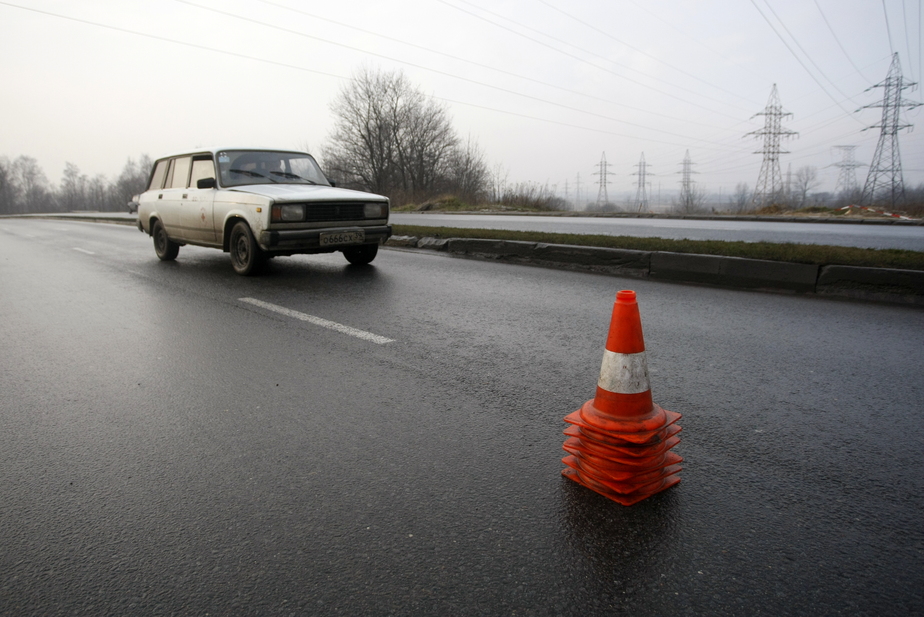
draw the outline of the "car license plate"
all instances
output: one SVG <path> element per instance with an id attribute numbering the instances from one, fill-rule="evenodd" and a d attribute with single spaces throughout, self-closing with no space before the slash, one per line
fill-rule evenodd
<path id="1" fill-rule="evenodd" d="M 363 243 L 366 237 L 363 230 L 333 233 L 320 233 L 320 245 L 325 246 Z"/>

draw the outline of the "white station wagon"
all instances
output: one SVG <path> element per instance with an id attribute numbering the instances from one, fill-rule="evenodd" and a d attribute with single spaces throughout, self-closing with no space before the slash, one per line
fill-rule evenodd
<path id="1" fill-rule="evenodd" d="M 393 233 L 388 222 L 390 201 L 384 196 L 333 187 L 310 154 L 295 151 L 240 149 L 206 149 L 159 159 L 154 163 L 147 190 L 138 199 L 138 228 L 152 236 L 156 255 L 162 260 L 175 260 L 181 246 L 188 244 L 218 248 L 229 253 L 234 270 L 241 275 L 253 274 L 269 257 L 341 251 L 351 264 L 368 264 L 375 258 L 379 245 Z"/>

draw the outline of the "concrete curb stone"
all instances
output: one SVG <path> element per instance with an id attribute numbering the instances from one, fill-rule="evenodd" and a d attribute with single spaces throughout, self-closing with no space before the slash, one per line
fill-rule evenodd
<path id="1" fill-rule="evenodd" d="M 814 292 L 820 266 L 814 265 L 730 257 L 662 252 L 653 252 L 651 258 L 651 268 L 649 274 L 652 278 L 668 279 L 744 288 L 786 290 L 798 292 Z"/>
<path id="2" fill-rule="evenodd" d="M 924 272 L 919 271 L 830 265 L 824 266 L 720 256 L 646 251 L 484 239 L 412 237 L 400 236 L 389 238 L 385 245 L 443 251 L 455 255 L 479 259 L 487 259 L 607 274 L 736 288 L 795 293 L 808 293 L 861 300 L 924 306 Z"/>
<path id="3" fill-rule="evenodd" d="M 924 306 L 924 271 L 832 265 L 822 266 L 815 291 L 819 294 L 853 298 L 906 303 Z"/>

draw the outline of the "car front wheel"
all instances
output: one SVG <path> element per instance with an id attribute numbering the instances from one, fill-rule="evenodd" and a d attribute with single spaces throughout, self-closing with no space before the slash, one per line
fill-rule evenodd
<path id="1" fill-rule="evenodd" d="M 160 260 L 167 261 L 175 260 L 178 254 L 180 248 L 178 244 L 169 239 L 163 226 L 160 221 L 155 221 L 152 231 L 152 235 L 156 254 Z"/>
<path id="2" fill-rule="evenodd" d="M 365 265 L 370 263 L 375 259 L 378 249 L 378 244 L 366 244 L 347 248 L 342 251 L 345 257 L 351 264 L 358 265 Z"/>
<path id="3" fill-rule="evenodd" d="M 236 273 L 245 276 L 253 274 L 257 271 L 265 259 L 263 252 L 258 246 L 248 225 L 243 222 L 237 222 L 232 229 L 229 244 L 232 265 Z"/>

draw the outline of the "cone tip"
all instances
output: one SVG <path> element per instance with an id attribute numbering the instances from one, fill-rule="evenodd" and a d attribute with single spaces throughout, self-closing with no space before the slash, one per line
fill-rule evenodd
<path id="1" fill-rule="evenodd" d="M 636 303 L 636 293 L 632 290 L 621 290 L 617 292 L 616 299 L 616 303 Z"/>

